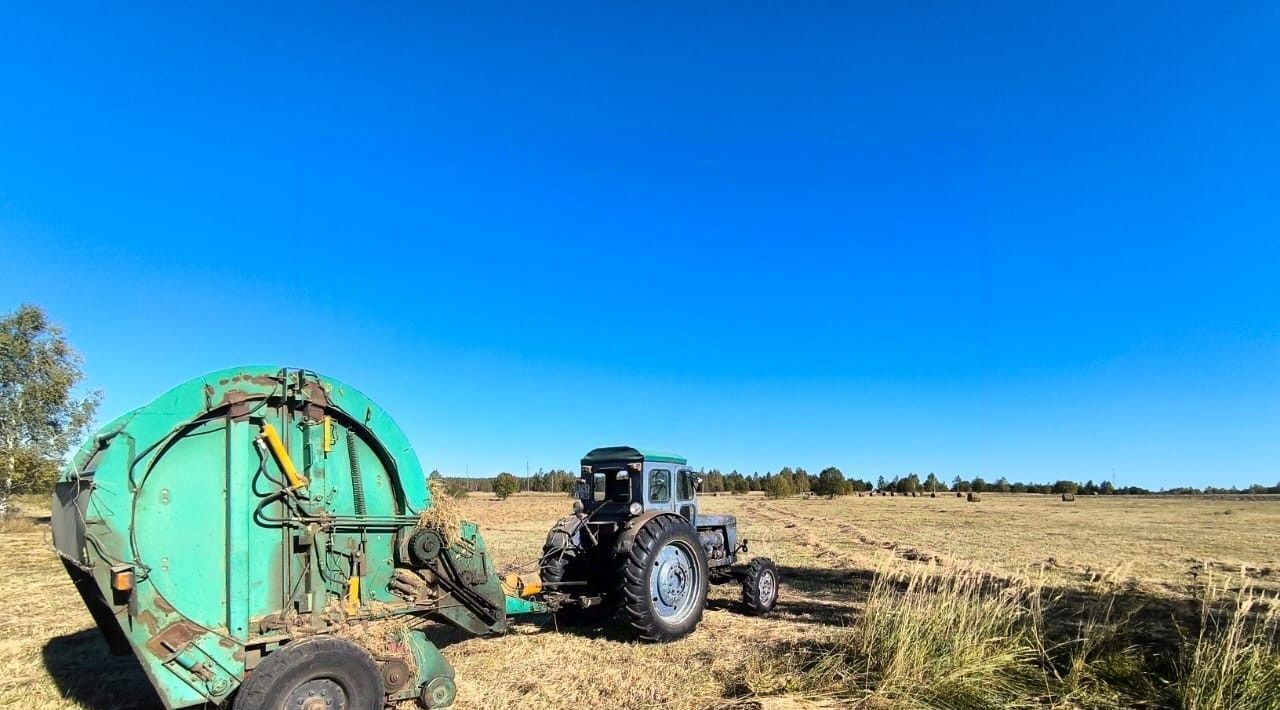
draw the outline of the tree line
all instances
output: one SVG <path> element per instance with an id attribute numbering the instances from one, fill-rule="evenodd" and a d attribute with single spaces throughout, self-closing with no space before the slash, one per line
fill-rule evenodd
<path id="1" fill-rule="evenodd" d="M 102 394 L 96 390 L 77 394 L 84 380 L 81 356 L 41 308 L 28 304 L 0 317 L 0 519 L 8 513 L 10 493 L 50 493 L 67 452 L 86 436 Z M 700 470 L 702 494 L 742 494 L 759 491 L 778 498 L 802 493 L 829 496 L 878 491 L 908 494 L 922 492 L 988 492 L 1105 495 L 1154 493 L 1139 486 L 1117 487 L 1110 481 L 1080 483 L 1070 480 L 1042 483 L 1011 482 L 1004 476 L 990 482 L 981 477 L 966 479 L 958 475 L 945 483 L 936 474 L 896 476 L 888 480 L 882 475 L 874 482 L 848 476 L 832 465 L 813 475 L 801 467 L 785 467 L 776 473 Z M 434 470 L 431 477 L 445 480 L 449 493 L 459 497 L 471 492 L 496 493 L 503 497 L 518 492 L 570 493 L 578 475 L 560 468 L 521 477 L 505 472 L 496 477 L 451 477 Z M 1158 492 L 1165 494 L 1280 494 L 1280 482 L 1273 486 L 1257 484 L 1245 488 L 1183 487 Z"/>
<path id="2" fill-rule="evenodd" d="M 700 494 L 764 492 L 769 497 L 784 497 L 801 494 L 833 496 L 870 492 L 892 492 L 900 494 L 951 492 L 1104 495 L 1155 495 L 1280 494 L 1280 482 L 1273 486 L 1255 484 L 1245 488 L 1208 487 L 1204 488 L 1184 487 L 1155 491 L 1137 486 L 1116 486 L 1110 480 L 1080 482 L 1064 479 L 1051 482 L 1017 482 L 1002 476 L 991 482 L 979 476 L 969 479 L 957 476 L 946 482 L 932 472 L 923 477 L 916 473 L 888 478 L 882 475 L 875 481 L 847 477 L 839 468 L 831 466 L 814 475 L 802 467 L 784 467 L 777 472 L 743 474 L 735 470 L 725 473 L 718 469 L 699 470 Z M 464 495 L 469 492 L 497 493 L 501 480 L 502 497 L 519 492 L 571 493 L 578 476 L 566 470 L 554 469 L 520 477 L 504 471 L 497 478 L 475 477 L 447 477 L 434 470 L 431 475 L 448 481 L 450 493 Z"/>

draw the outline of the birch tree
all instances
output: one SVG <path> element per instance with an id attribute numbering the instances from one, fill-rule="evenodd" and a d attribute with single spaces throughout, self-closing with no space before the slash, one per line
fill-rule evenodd
<path id="1" fill-rule="evenodd" d="M 72 391 L 84 380 L 81 356 L 67 341 L 63 332 L 38 306 L 25 304 L 0 319 L 0 477 L 0 520 L 10 513 L 10 497 L 16 487 L 39 489 L 51 485 L 61 459 L 86 432 L 100 398 L 96 390 L 81 398 Z"/>

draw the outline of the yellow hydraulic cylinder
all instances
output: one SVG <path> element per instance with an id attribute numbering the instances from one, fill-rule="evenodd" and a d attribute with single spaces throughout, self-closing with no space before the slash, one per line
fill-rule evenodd
<path id="1" fill-rule="evenodd" d="M 519 575 L 515 574 L 509 574 L 501 579 L 503 590 L 506 595 L 515 597 L 526 598 L 531 597 L 541 592 L 542 589 L 540 580 L 535 580 L 526 579 Z"/>
<path id="2" fill-rule="evenodd" d="M 354 615 L 360 610 L 360 578 L 352 576 L 349 580 L 348 589 L 347 608 L 348 614 Z"/>
<path id="3" fill-rule="evenodd" d="M 307 479 L 299 474 L 273 425 L 269 423 L 262 423 L 262 436 L 288 480 L 291 489 L 300 489 L 308 484 Z"/>

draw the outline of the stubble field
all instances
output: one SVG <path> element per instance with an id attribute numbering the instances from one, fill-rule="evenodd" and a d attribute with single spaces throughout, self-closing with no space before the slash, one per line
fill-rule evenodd
<path id="1" fill-rule="evenodd" d="M 1257 498 L 1082 497 L 1072 504 L 1047 496 L 988 495 L 978 504 L 941 494 L 937 498 L 869 497 L 776 500 L 723 494 L 703 498 L 703 512 L 735 514 L 753 555 L 771 556 L 780 566 L 783 586 L 776 614 L 763 620 L 739 614 L 736 587 L 714 587 L 699 631 L 678 643 L 659 646 L 630 643 L 623 628 L 555 629 L 551 623 L 518 625 L 505 637 L 477 639 L 440 634 L 445 654 L 458 672 L 459 709 L 525 707 L 572 708 L 869 706 L 873 707 L 1112 707 L 1118 705 L 1185 707 L 1240 707 L 1239 697 L 1271 708 L 1271 596 L 1280 591 L 1280 502 Z M 0 576 L 0 707 L 108 709 L 160 707 L 136 662 L 110 656 L 50 547 L 39 501 L 25 500 L 21 516 L 0 528 L 5 573 Z M 563 496 L 524 494 L 502 501 L 474 493 L 460 504 L 464 515 L 478 523 L 496 559 L 520 571 L 532 572 L 547 528 L 569 509 Z M 1245 626 L 1245 651 L 1261 645 L 1259 685 L 1203 691 L 1215 679 L 1191 677 L 1215 661 L 1194 656 L 1201 632 L 1244 600 L 1252 603 Z M 944 656 L 976 653 L 974 659 L 948 663 Z M 933 657 L 911 657 L 932 647 Z"/>

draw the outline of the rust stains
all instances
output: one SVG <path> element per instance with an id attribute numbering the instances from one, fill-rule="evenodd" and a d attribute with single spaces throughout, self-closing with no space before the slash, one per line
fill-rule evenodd
<path id="1" fill-rule="evenodd" d="M 182 620 L 167 627 L 160 633 L 154 636 L 146 643 L 148 650 L 158 657 L 167 657 L 176 653 L 194 639 L 202 630 Z"/>
<path id="2" fill-rule="evenodd" d="M 145 627 L 150 634 L 154 636 L 157 632 L 159 625 L 154 613 L 149 610 L 143 610 L 138 613 L 135 618 L 139 622 Z"/>

